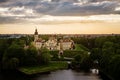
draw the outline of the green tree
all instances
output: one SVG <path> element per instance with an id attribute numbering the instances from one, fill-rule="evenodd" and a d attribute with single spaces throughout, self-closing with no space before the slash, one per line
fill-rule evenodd
<path id="1" fill-rule="evenodd" d="M 108 65 L 109 69 L 108 75 L 109 73 L 115 80 L 119 80 L 120 74 L 120 55 L 116 55 L 110 60 L 110 64 Z"/>
<path id="2" fill-rule="evenodd" d="M 18 45 L 16 44 L 12 44 L 6 51 L 4 55 L 3 56 L 2 60 L 3 66 L 4 67 L 9 69 L 14 68 L 13 65 L 14 67 L 17 63 L 17 66 L 19 61 L 19 65 L 22 65 L 23 60 L 24 56 L 24 49 Z"/>
<path id="3" fill-rule="evenodd" d="M 101 49 L 99 48 L 93 48 L 91 51 L 90 58 L 94 61 L 95 60 L 99 61 L 101 58 Z"/>
<path id="4" fill-rule="evenodd" d="M 5 52 L 8 47 L 7 42 L 8 41 L 4 39 L 0 39 L 0 64 L 2 62 L 2 58 Z"/>
<path id="5" fill-rule="evenodd" d="M 59 51 L 49 51 L 49 52 L 52 57 L 51 59 L 54 61 L 55 61 L 59 60 L 58 53 L 59 55 Z"/>
<path id="6" fill-rule="evenodd" d="M 25 52 L 24 65 L 28 66 L 32 66 L 37 64 L 37 62 L 38 52 L 34 46 L 30 46 Z"/>
<path id="7" fill-rule="evenodd" d="M 85 54 L 79 54 L 75 56 L 73 62 L 72 60 L 72 64 L 73 68 L 82 70 L 83 71 L 88 72 L 90 70 L 92 61 L 91 60 L 88 54 L 84 53 Z"/>
<path id="8" fill-rule="evenodd" d="M 51 59 L 49 51 L 47 49 L 43 48 L 42 50 L 41 48 L 40 56 L 40 60 L 41 64 L 48 64 L 49 63 Z"/>
<path id="9" fill-rule="evenodd" d="M 75 54 L 74 60 L 72 62 L 72 67 L 75 69 L 80 69 L 81 63 L 83 58 L 81 54 L 77 54 L 76 56 Z"/>
<path id="10" fill-rule="evenodd" d="M 95 39 L 95 47 L 100 48 L 102 48 L 103 45 L 106 40 L 106 37 L 99 37 Z"/>
<path id="11" fill-rule="evenodd" d="M 86 72 L 89 72 L 92 65 L 92 63 L 91 59 L 87 54 L 83 59 L 81 63 L 81 69 Z"/>

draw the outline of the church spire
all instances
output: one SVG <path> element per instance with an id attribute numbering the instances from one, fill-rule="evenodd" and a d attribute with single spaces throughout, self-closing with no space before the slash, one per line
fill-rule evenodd
<path id="1" fill-rule="evenodd" d="M 36 27 L 34 35 L 38 35 L 38 32 Z"/>

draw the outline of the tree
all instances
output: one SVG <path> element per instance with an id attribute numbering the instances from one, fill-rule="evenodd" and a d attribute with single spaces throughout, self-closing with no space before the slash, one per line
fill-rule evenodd
<path id="1" fill-rule="evenodd" d="M 90 57 L 86 55 L 82 61 L 81 64 L 81 69 L 86 72 L 89 72 L 92 65 L 92 62 Z"/>
<path id="2" fill-rule="evenodd" d="M 34 46 L 30 46 L 25 52 L 24 65 L 28 66 L 32 66 L 37 64 L 37 62 L 38 52 Z"/>
<path id="3" fill-rule="evenodd" d="M 95 39 L 95 47 L 99 48 L 103 48 L 102 47 L 104 43 L 105 41 L 106 43 L 106 37 L 102 37 L 104 36 L 100 37 L 99 37 Z"/>
<path id="4" fill-rule="evenodd" d="M 3 66 L 5 69 L 12 69 L 17 67 L 17 65 L 22 65 L 23 60 L 24 56 L 24 49 L 18 45 L 17 44 L 13 44 L 8 48 L 3 56 L 2 60 Z"/>
<path id="5" fill-rule="evenodd" d="M 120 74 L 120 55 L 116 55 L 110 60 L 110 64 L 108 65 L 109 69 L 109 73 L 115 80 L 119 80 Z"/>
<path id="6" fill-rule="evenodd" d="M 3 39 L 0 39 L 0 63 L 2 63 L 2 58 L 5 52 L 8 47 L 7 40 Z"/>
<path id="7" fill-rule="evenodd" d="M 94 61 L 95 60 L 99 61 L 101 58 L 101 49 L 99 48 L 93 48 L 91 51 L 90 58 Z"/>
<path id="8" fill-rule="evenodd" d="M 59 60 L 58 53 L 59 55 L 59 51 L 49 51 L 49 52 L 52 57 L 51 59 L 54 61 L 55 61 Z"/>
<path id="9" fill-rule="evenodd" d="M 8 60 L 7 59 L 3 61 L 4 65 L 3 63 L 3 69 L 12 69 L 12 70 L 17 68 L 19 65 L 19 59 L 17 58 L 12 58 Z"/>
<path id="10" fill-rule="evenodd" d="M 47 49 L 43 48 L 42 50 L 41 48 L 40 59 L 41 64 L 48 64 L 49 63 L 51 59 L 49 51 Z"/>
<path id="11" fill-rule="evenodd" d="M 92 61 L 91 60 L 88 54 L 84 53 L 85 54 L 79 54 L 75 56 L 73 61 L 72 62 L 72 67 L 76 69 L 79 69 L 83 71 L 88 72 L 90 70 Z"/>
<path id="12" fill-rule="evenodd" d="M 72 67 L 75 69 L 80 69 L 80 66 L 83 58 L 81 54 L 77 54 L 76 56 L 75 54 L 74 60 L 72 62 Z"/>

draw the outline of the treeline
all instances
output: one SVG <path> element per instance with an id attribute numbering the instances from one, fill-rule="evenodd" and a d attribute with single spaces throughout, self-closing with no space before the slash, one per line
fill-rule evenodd
<path id="1" fill-rule="evenodd" d="M 90 56 L 90 60 L 92 60 L 92 63 L 90 64 L 95 64 L 99 65 L 97 66 L 99 69 L 100 70 L 110 77 L 114 80 L 119 80 L 120 76 L 119 78 L 120 74 L 120 36 L 102 36 L 104 37 L 89 38 L 81 37 L 83 38 L 74 38 L 75 43 L 81 44 L 88 48 L 91 53 Z M 94 67 L 96 66 L 92 66 L 90 67 Z"/>
<path id="2" fill-rule="evenodd" d="M 24 66 L 30 66 L 41 65 L 49 63 L 50 59 L 50 55 L 48 51 L 49 50 L 43 49 L 38 51 L 37 49 L 36 51 L 36 48 L 30 44 L 32 40 L 32 38 L 22 37 L 23 38 L 15 39 L 0 39 L 0 69 L 5 70 L 14 69 Z M 26 46 L 25 45 L 30 47 L 27 48 L 23 48 Z"/>
<path id="3" fill-rule="evenodd" d="M 33 37 L 27 36 L 29 37 L 24 37 L 17 39 L 0 39 L 0 68 L 3 69 L 14 69 L 18 68 L 22 66 L 31 66 L 48 64 L 50 60 L 50 59 L 55 60 L 65 60 L 64 57 L 73 58 L 74 58 L 72 61 L 72 68 L 79 69 L 86 71 L 89 71 L 90 68 L 98 68 L 107 75 L 108 75 L 115 80 L 119 80 L 120 72 L 120 36 L 104 36 L 93 38 L 82 37 L 80 38 L 73 38 L 75 44 L 82 45 L 78 47 L 80 47 L 85 50 L 83 51 L 74 51 L 76 50 L 70 51 L 64 51 L 64 53 L 60 55 L 59 52 L 60 51 L 49 51 L 46 49 L 36 50 L 36 48 L 30 44 L 34 40 Z M 29 46 L 28 48 L 24 48 L 25 46 Z M 51 57 L 52 55 L 52 59 Z M 59 58 L 60 57 L 62 58 Z"/>

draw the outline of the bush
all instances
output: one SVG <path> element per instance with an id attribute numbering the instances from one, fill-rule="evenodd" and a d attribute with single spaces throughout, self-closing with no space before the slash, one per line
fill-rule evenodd
<path id="1" fill-rule="evenodd" d="M 51 59 L 54 61 L 60 60 L 59 59 L 58 57 L 59 51 L 49 51 L 49 52 L 52 57 Z"/>
<path id="2" fill-rule="evenodd" d="M 63 52 L 63 56 L 65 57 L 69 57 L 72 58 L 76 56 L 78 54 L 82 54 L 86 51 L 75 51 L 67 50 Z"/>

